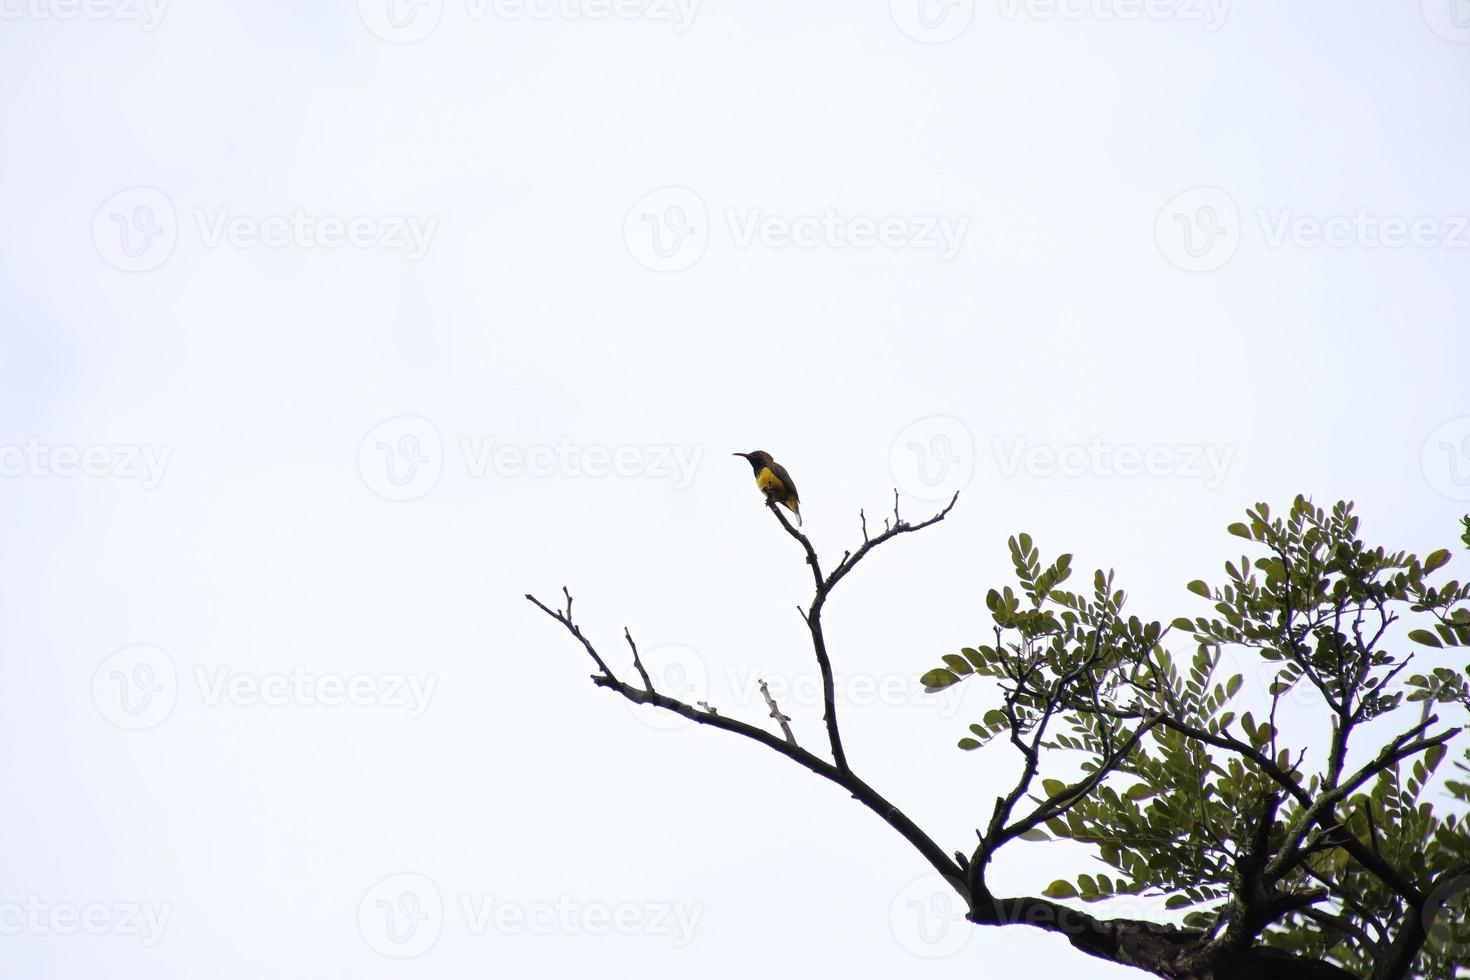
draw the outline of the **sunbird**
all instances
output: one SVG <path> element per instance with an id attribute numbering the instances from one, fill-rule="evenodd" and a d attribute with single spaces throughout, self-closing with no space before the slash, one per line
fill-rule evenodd
<path id="1" fill-rule="evenodd" d="M 798 525 L 801 524 L 798 491 L 793 481 L 784 467 L 774 461 L 769 453 L 759 450 L 749 453 L 734 453 L 733 455 L 744 458 L 751 464 L 758 487 L 767 499 L 782 504 L 795 515 Z"/>

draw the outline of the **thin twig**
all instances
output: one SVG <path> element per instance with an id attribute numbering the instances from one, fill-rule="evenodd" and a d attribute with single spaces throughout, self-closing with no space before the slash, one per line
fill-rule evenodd
<path id="1" fill-rule="evenodd" d="M 794 746 L 798 744 L 790 726 L 790 717 L 781 712 L 776 702 L 770 693 L 766 681 L 759 679 L 759 688 L 770 710 L 770 716 L 777 720 L 785 736 L 787 742 Z"/>

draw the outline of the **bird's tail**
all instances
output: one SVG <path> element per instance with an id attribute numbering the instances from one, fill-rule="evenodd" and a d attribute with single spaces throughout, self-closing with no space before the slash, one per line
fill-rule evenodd
<path id="1" fill-rule="evenodd" d="M 799 503 L 793 500 L 783 500 L 782 503 L 795 515 L 798 526 L 802 526 L 802 520 L 799 509 Z"/>

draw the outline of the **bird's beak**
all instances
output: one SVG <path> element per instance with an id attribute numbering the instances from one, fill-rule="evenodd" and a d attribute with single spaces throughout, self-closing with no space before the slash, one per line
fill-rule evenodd
<path id="1" fill-rule="evenodd" d="M 736 452 L 731 455 L 735 456 L 748 459 L 749 458 L 747 454 Z"/>

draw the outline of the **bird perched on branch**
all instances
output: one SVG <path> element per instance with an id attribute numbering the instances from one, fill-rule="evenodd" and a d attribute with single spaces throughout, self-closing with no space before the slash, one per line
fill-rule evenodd
<path id="1" fill-rule="evenodd" d="M 769 453 L 760 450 L 749 453 L 734 453 L 733 455 L 744 458 L 751 464 L 758 487 L 769 501 L 773 501 L 784 506 L 794 514 L 800 526 L 801 520 L 797 488 L 784 467 L 774 461 Z"/>

